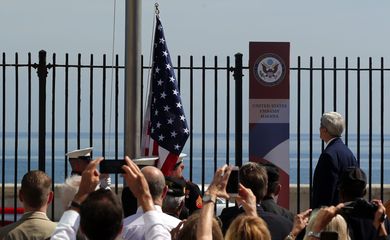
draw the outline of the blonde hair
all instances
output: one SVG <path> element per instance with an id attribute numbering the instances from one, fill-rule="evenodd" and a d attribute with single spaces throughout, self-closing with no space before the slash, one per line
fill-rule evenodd
<path id="1" fill-rule="evenodd" d="M 226 233 L 225 238 L 227 240 L 235 240 L 244 239 L 248 240 L 252 239 L 267 240 L 271 240 L 270 232 L 267 225 L 262 218 L 253 216 L 248 216 L 242 214 L 235 219 L 230 225 Z"/>
<path id="2" fill-rule="evenodd" d="M 347 224 L 345 220 L 341 215 L 337 214 L 328 224 L 323 230 L 324 231 L 328 231 L 337 232 L 339 237 L 338 239 L 341 240 L 350 240 Z M 311 216 L 308 224 L 306 229 L 306 233 L 312 230 L 314 224 L 317 220 L 317 216 L 318 210 L 316 210 L 311 213 Z M 304 240 L 306 240 L 309 238 L 305 235 Z"/>
<path id="3" fill-rule="evenodd" d="M 190 215 L 178 234 L 178 235 L 177 239 L 184 240 L 196 240 L 196 234 L 199 220 L 200 216 L 200 213 L 201 212 L 197 211 Z M 214 217 L 212 221 L 212 239 L 215 240 L 224 240 L 223 236 L 222 231 L 218 222 L 215 217 Z"/>

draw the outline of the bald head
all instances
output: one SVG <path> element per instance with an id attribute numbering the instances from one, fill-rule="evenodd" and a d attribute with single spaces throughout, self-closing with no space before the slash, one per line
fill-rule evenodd
<path id="1" fill-rule="evenodd" d="M 152 197 L 154 201 L 159 200 L 161 200 L 166 185 L 165 183 L 165 179 L 163 174 L 158 168 L 151 166 L 146 166 L 141 170 L 145 177 L 148 183 L 150 192 Z"/>

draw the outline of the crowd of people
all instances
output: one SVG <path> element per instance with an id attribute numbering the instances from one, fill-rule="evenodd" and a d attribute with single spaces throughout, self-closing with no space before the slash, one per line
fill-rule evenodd
<path id="1" fill-rule="evenodd" d="M 108 176 L 101 174 L 98 169 L 103 157 L 83 162 L 82 167 L 75 167 L 73 175 L 65 182 L 63 190 L 63 205 L 67 206 L 59 222 L 53 222 L 45 215 L 49 205 L 53 199 L 53 195 L 50 177 L 41 171 L 30 171 L 24 175 L 19 193 L 19 198 L 26 212 L 18 222 L 0 228 L 0 239 L 87 239 L 91 240 L 132 239 L 235 239 L 283 240 L 306 239 L 374 240 L 389 239 L 390 223 L 386 215 L 386 209 L 380 200 L 365 201 L 367 180 L 364 171 L 359 168 L 355 157 L 341 139 L 344 123 L 342 116 L 335 112 L 324 113 L 321 119 L 320 136 L 326 146 L 319 159 L 314 174 L 311 208 L 295 215 L 288 210 L 278 205 L 277 200 L 281 188 L 278 168 L 270 163 L 248 162 L 239 168 L 239 177 L 238 194 L 235 198 L 235 206 L 225 208 L 219 216 L 215 216 L 216 199 L 230 197 L 226 190 L 232 167 L 225 165 L 218 168 L 207 190 L 202 195 L 197 185 L 185 180 L 182 174 L 184 166 L 182 159 L 177 163 L 169 176 L 164 176 L 160 169 L 153 166 L 139 167 L 129 157 L 125 157 L 125 164 L 122 169 L 127 188 L 121 201 L 111 189 Z"/>

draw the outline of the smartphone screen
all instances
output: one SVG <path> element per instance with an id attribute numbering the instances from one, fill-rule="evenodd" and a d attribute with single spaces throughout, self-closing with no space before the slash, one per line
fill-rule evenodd
<path id="1" fill-rule="evenodd" d="M 124 173 L 122 166 L 126 164 L 125 161 L 126 160 L 114 160 L 106 159 L 100 162 L 100 173 Z"/>
<path id="2" fill-rule="evenodd" d="M 236 196 L 238 195 L 239 185 L 239 168 L 234 166 L 229 177 L 228 182 L 226 188 L 227 193 L 232 197 Z"/>

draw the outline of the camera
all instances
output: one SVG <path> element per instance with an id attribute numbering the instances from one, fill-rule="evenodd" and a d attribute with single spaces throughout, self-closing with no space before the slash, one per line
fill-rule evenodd
<path id="1" fill-rule="evenodd" d="M 376 210 L 377 211 L 378 207 L 375 203 L 369 202 L 363 198 L 359 198 L 354 201 L 348 202 L 346 202 L 344 207 L 341 210 L 341 214 L 345 217 L 352 217 L 361 218 L 374 219 L 375 215 Z"/>

